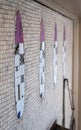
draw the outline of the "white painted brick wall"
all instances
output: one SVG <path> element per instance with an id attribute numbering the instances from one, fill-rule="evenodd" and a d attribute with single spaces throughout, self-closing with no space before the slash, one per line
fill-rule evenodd
<path id="1" fill-rule="evenodd" d="M 63 87 L 62 66 L 62 56 L 63 34 L 63 28 L 64 24 L 66 25 L 67 39 L 67 65 L 66 76 L 69 80 L 70 84 L 71 87 L 72 85 L 72 46 L 73 38 L 72 40 L 73 30 L 73 22 L 67 18 L 66 18 L 59 14 L 37 3 L 32 0 L 0 0 L 0 130 L 49 130 L 50 126 L 51 126 L 55 119 L 57 119 L 58 123 L 62 125 L 62 91 Z M 15 35 L 15 14 L 17 10 L 20 10 L 22 21 L 24 37 L 25 55 L 25 106 L 24 113 L 22 119 L 18 120 L 16 116 L 15 100 L 14 93 L 14 57 Z M 41 99 L 39 95 L 39 58 L 40 36 L 40 23 L 42 16 L 44 19 L 45 32 L 46 54 L 46 69 L 45 90 L 45 95 L 44 99 Z M 54 43 L 53 39 L 54 23 L 57 22 L 58 36 L 58 84 L 56 88 L 53 87 L 53 47 Z M 69 127 L 70 117 L 71 113 L 69 101 L 68 97 L 68 93 L 67 92 L 66 101 L 66 111 L 67 109 L 66 115 L 67 119 L 66 120 L 66 126 Z"/>

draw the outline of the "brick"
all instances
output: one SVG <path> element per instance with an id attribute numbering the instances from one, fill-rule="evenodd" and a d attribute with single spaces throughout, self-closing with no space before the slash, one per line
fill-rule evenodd
<path id="1" fill-rule="evenodd" d="M 37 3 L 32 0 L 1 0 L 0 3 L 0 130 L 47 130 L 57 117 L 58 122 L 61 126 L 62 122 L 62 101 L 63 87 L 62 58 L 63 36 L 63 28 L 64 24 L 66 26 L 66 30 L 67 38 L 66 37 L 67 45 L 67 53 L 66 78 L 70 79 L 69 80 L 71 90 L 72 88 L 72 57 L 73 29 L 73 21 L 52 10 L 45 7 L 40 4 Z M 25 58 L 25 106 L 23 116 L 20 120 L 17 119 L 16 114 L 15 100 L 14 87 L 14 61 L 15 39 L 15 14 L 17 9 L 19 9 L 21 14 L 23 29 L 24 38 Z M 45 95 L 44 99 L 41 99 L 39 95 L 39 60 L 40 38 L 40 23 L 42 16 L 44 19 L 45 34 L 46 54 L 46 61 L 45 76 L 46 74 L 45 81 Z M 58 81 L 57 86 L 58 87 L 54 88 L 53 83 L 53 53 L 54 39 L 53 41 L 54 35 L 54 26 L 55 22 L 57 23 L 58 37 Z M 66 127 L 68 128 L 70 124 L 70 118 L 71 114 L 69 98 L 67 88 L 66 90 Z"/>

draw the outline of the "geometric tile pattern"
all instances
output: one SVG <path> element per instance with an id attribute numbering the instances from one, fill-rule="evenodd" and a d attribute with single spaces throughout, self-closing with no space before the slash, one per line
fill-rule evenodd
<path id="1" fill-rule="evenodd" d="M 43 41 L 40 45 L 40 96 L 43 97 L 44 95 L 44 91 L 45 77 L 45 43 Z"/>
<path id="2" fill-rule="evenodd" d="M 63 40 L 63 78 L 65 78 L 65 74 L 66 66 L 66 38 L 65 25 L 64 27 Z"/>
<path id="3" fill-rule="evenodd" d="M 24 90 L 25 86 L 24 79 L 24 69 L 25 65 L 24 67 L 24 62 L 22 62 L 22 57 L 24 56 L 22 56 L 17 53 L 15 56 L 15 88 L 16 100 L 17 114 L 20 112 L 20 116 L 22 116 L 24 105 L 23 107 L 24 103 Z"/>
<path id="4" fill-rule="evenodd" d="M 19 119 L 22 115 L 24 110 L 24 91 L 25 87 L 24 78 L 24 66 L 25 68 L 24 63 L 24 46 L 23 41 L 24 43 L 23 36 L 23 32 L 21 20 L 21 16 L 19 10 L 17 10 L 16 15 L 16 23 L 15 38 L 15 96 L 16 102 L 17 116 Z"/>
<path id="5" fill-rule="evenodd" d="M 54 48 L 54 85 L 56 88 L 57 84 L 57 61 L 58 53 L 57 49 L 58 49 L 57 45 L 57 41 L 55 41 Z"/>
<path id="6" fill-rule="evenodd" d="M 58 48 L 57 35 L 57 24 L 55 22 L 55 24 L 54 33 L 55 31 L 54 36 L 54 61 L 53 59 L 54 63 L 54 81 L 53 79 L 54 87 L 58 86 L 57 85 L 57 62 L 58 52 Z"/>

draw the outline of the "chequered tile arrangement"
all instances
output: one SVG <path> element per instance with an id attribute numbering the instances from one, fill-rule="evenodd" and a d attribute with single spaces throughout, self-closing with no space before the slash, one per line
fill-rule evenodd
<path id="1" fill-rule="evenodd" d="M 57 85 L 57 64 L 58 60 L 57 62 L 58 58 L 57 60 L 58 56 L 58 47 L 57 34 L 57 23 L 55 23 L 54 32 L 54 57 L 53 55 L 54 59 L 53 62 L 54 60 L 54 74 L 53 79 L 54 77 L 53 84 L 55 88 Z"/>
<path id="2" fill-rule="evenodd" d="M 17 116 L 18 116 L 21 117 L 23 112 L 24 102 L 24 86 L 25 88 L 24 79 L 24 65 L 23 56 L 25 55 L 19 55 L 18 52 L 15 56 L 15 94 L 16 102 L 17 112 Z M 20 116 L 18 114 L 20 111 Z"/>
<path id="3" fill-rule="evenodd" d="M 43 97 L 44 96 L 44 92 L 45 78 L 45 42 L 42 42 L 40 45 L 40 96 Z"/>
<path id="4" fill-rule="evenodd" d="M 66 74 L 65 75 L 66 71 L 66 30 L 64 25 L 63 39 L 63 78 L 65 78 Z"/>
<path id="5" fill-rule="evenodd" d="M 55 88 L 57 85 L 57 60 L 58 50 L 57 41 L 55 41 L 54 46 L 54 84 Z"/>

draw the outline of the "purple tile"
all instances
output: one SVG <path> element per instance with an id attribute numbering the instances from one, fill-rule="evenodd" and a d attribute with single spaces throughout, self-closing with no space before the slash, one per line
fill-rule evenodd
<path id="1" fill-rule="evenodd" d="M 19 11 L 17 11 L 16 14 L 16 25 L 15 38 L 15 42 L 16 44 L 21 43 L 23 43 L 23 32 L 21 20 L 21 16 Z"/>

